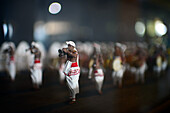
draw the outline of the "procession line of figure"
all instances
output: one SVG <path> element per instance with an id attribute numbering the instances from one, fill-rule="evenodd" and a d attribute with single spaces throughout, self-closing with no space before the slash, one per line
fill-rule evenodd
<path id="1" fill-rule="evenodd" d="M 104 48 L 103 44 L 93 43 L 93 50 L 92 54 L 89 54 L 89 59 L 91 58 L 88 63 L 89 63 L 89 69 L 88 78 L 95 81 L 96 89 L 100 95 L 102 94 L 102 90 L 104 79 L 104 71 L 109 67 L 105 67 L 105 60 L 108 64 L 108 60 L 110 62 L 111 74 L 110 74 L 113 79 L 113 85 L 118 85 L 121 89 L 122 85 L 123 76 L 126 70 L 132 72 L 135 78 L 136 83 L 140 82 L 143 83 L 145 82 L 145 71 L 149 68 L 147 67 L 152 67 L 154 71 L 160 75 L 161 71 L 166 69 L 168 64 L 167 55 L 166 57 L 165 50 L 161 46 L 155 47 L 156 49 L 152 52 L 151 56 L 143 43 L 142 45 L 136 43 L 135 46 L 126 44 L 116 43 L 111 43 L 108 48 L 102 49 Z M 59 51 L 54 53 L 59 53 L 58 63 L 59 65 L 58 71 L 59 73 L 59 79 L 62 84 L 66 81 L 70 94 L 71 103 L 74 103 L 76 100 L 76 96 L 79 92 L 79 78 L 80 74 L 79 55 L 76 44 L 72 41 L 66 41 L 67 47 L 59 46 L 63 49 L 54 49 Z M 42 76 L 43 78 L 42 67 L 43 67 L 41 50 L 37 42 L 32 42 L 31 47 L 25 50 L 28 54 L 29 53 L 33 55 L 29 56 L 32 62 L 30 66 L 31 77 L 34 89 L 38 89 L 42 84 Z M 16 73 L 15 59 L 15 50 L 15 46 L 10 41 L 2 52 L 6 55 L 6 67 L 12 81 L 16 80 L 15 79 Z M 111 52 L 107 51 L 108 49 L 112 49 Z M 152 60 L 150 61 L 149 57 L 150 55 Z M 154 66 L 150 66 L 151 63 Z M 129 46 L 133 46 L 132 48 Z M 111 58 L 111 60 L 107 59 Z"/>

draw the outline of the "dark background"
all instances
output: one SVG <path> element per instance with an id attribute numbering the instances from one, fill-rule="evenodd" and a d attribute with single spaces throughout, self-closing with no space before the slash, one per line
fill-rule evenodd
<path id="1" fill-rule="evenodd" d="M 135 23 L 138 19 L 142 19 L 145 23 L 149 19 L 153 20 L 156 18 L 160 18 L 166 25 L 169 30 L 170 17 L 169 12 L 170 14 L 170 2 L 167 0 L 56 0 L 60 3 L 62 7 L 61 11 L 57 15 L 53 15 L 48 12 L 48 6 L 55 0 L 0 0 L 0 20 L 1 26 L 0 31 L 1 29 L 0 36 L 0 45 L 5 41 L 13 41 L 17 45 L 20 41 L 24 40 L 29 43 L 34 40 L 34 31 L 33 27 L 36 21 L 41 21 L 45 22 L 52 21 L 63 21 L 67 22 L 71 24 L 71 31 L 61 35 L 49 36 L 48 37 L 45 42 L 50 44 L 53 41 L 63 41 L 67 40 L 84 41 L 107 41 L 105 42 L 112 41 L 141 41 L 145 40 L 150 37 L 145 34 L 143 38 L 137 36 L 134 29 Z M 13 34 L 12 39 L 9 39 L 9 37 L 4 38 L 2 30 L 2 25 L 4 22 L 12 24 L 13 28 Z M 165 37 L 168 37 L 168 33 L 167 33 Z"/>

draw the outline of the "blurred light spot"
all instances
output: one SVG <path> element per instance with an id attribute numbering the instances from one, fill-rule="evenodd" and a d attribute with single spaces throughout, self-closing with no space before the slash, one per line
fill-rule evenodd
<path id="1" fill-rule="evenodd" d="M 161 36 L 165 35 L 167 31 L 167 27 L 159 20 L 158 20 L 156 21 L 155 22 L 155 32 L 157 36 Z"/>
<path id="2" fill-rule="evenodd" d="M 155 36 L 154 23 L 152 20 L 148 20 L 150 21 L 147 21 L 147 32 L 150 37 L 154 37 Z"/>
<path id="3" fill-rule="evenodd" d="M 65 22 L 61 22 L 51 21 L 45 24 L 45 28 L 47 35 L 51 35 L 64 34 L 69 32 L 71 28 L 69 23 Z"/>
<path id="4" fill-rule="evenodd" d="M 61 5 L 59 3 L 55 2 L 53 3 L 49 6 L 49 11 L 51 14 L 55 14 L 59 13 L 61 9 Z"/>
<path id="5" fill-rule="evenodd" d="M 13 28 L 11 24 L 8 25 L 9 29 L 9 38 L 11 39 L 13 35 Z"/>
<path id="6" fill-rule="evenodd" d="M 135 29 L 136 33 L 140 36 L 143 36 L 145 32 L 145 26 L 143 22 L 139 21 L 137 21 L 135 25 Z"/>
<path id="7" fill-rule="evenodd" d="M 7 24 L 3 24 L 3 26 L 4 38 L 6 37 L 8 30 Z"/>
<path id="8" fill-rule="evenodd" d="M 37 41 L 44 41 L 46 39 L 46 35 L 45 26 L 43 21 L 37 21 L 34 25 L 34 39 Z"/>

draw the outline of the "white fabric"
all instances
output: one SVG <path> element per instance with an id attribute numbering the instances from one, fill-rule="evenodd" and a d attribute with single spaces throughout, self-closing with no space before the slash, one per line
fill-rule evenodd
<path id="1" fill-rule="evenodd" d="M 42 64 L 40 63 L 35 63 L 33 66 L 33 68 L 31 68 L 31 75 L 32 81 L 34 84 L 41 85 L 42 83 Z"/>
<path id="2" fill-rule="evenodd" d="M 88 78 L 89 79 L 93 78 L 92 77 L 93 68 L 91 67 L 90 66 Z"/>
<path id="3" fill-rule="evenodd" d="M 12 80 L 15 80 L 16 73 L 16 69 L 15 62 L 14 61 L 10 61 L 9 63 L 9 67 L 8 68 L 9 74 Z"/>
<path id="4" fill-rule="evenodd" d="M 70 92 L 71 95 L 69 95 L 73 98 L 75 98 L 75 96 L 78 92 L 79 94 L 79 85 L 78 80 L 79 82 L 79 75 L 81 74 L 76 74 L 78 75 L 70 76 L 66 76 L 67 85 L 68 85 Z"/>
<path id="5" fill-rule="evenodd" d="M 102 91 L 101 90 L 103 83 L 104 78 L 104 74 L 102 69 L 97 69 L 97 73 L 93 74 L 95 75 L 95 79 L 94 77 L 96 84 L 96 88 L 98 91 Z"/>
<path id="6" fill-rule="evenodd" d="M 113 79 L 115 76 L 120 77 L 122 78 L 125 71 L 125 67 L 123 66 L 121 67 L 123 68 L 117 71 L 113 71 L 112 74 Z"/>
<path id="7" fill-rule="evenodd" d="M 142 66 L 136 69 L 136 74 L 138 74 L 143 75 L 147 68 L 147 64 L 145 62 Z"/>
<path id="8" fill-rule="evenodd" d="M 117 71 L 113 71 L 112 73 L 112 77 L 114 81 L 114 85 L 116 85 L 117 81 L 119 81 L 119 85 L 122 85 L 122 81 L 123 75 L 125 71 L 125 66 L 122 66 L 122 69 L 121 69 Z"/>
<path id="9" fill-rule="evenodd" d="M 157 73 L 161 73 L 160 72 L 165 70 L 166 69 L 168 64 L 167 60 L 165 60 L 165 62 L 164 60 L 160 66 L 157 66 L 157 65 L 153 67 L 153 70 L 157 72 Z"/>
<path id="10" fill-rule="evenodd" d="M 143 83 L 144 81 L 144 74 L 147 68 L 147 64 L 145 62 L 141 67 L 137 68 L 136 69 L 136 73 L 135 71 L 136 77 L 136 83 L 140 78 Z"/>
<path id="11" fill-rule="evenodd" d="M 166 59 L 162 64 L 162 69 L 163 71 L 167 68 L 168 62 Z"/>
<path id="12" fill-rule="evenodd" d="M 62 66 L 59 68 L 59 76 L 60 82 L 63 82 L 65 79 L 65 74 L 63 72 L 65 64 L 64 63 L 60 65 Z"/>
<path id="13" fill-rule="evenodd" d="M 70 92 L 70 96 L 73 98 L 75 98 L 76 94 L 79 93 L 79 82 L 78 84 L 80 73 L 80 67 L 79 66 L 77 67 L 71 67 L 71 66 L 73 62 L 69 61 L 67 61 L 64 69 L 64 73 L 66 76 L 66 81 Z M 70 75 L 70 76 L 67 75 L 71 74 Z"/>
<path id="14" fill-rule="evenodd" d="M 75 43 L 72 41 L 66 41 L 67 46 L 69 44 L 74 47 L 76 47 Z"/>
<path id="15" fill-rule="evenodd" d="M 65 75 L 69 75 L 68 74 L 71 68 L 72 62 L 68 60 L 67 61 L 65 65 L 65 67 L 63 71 Z"/>

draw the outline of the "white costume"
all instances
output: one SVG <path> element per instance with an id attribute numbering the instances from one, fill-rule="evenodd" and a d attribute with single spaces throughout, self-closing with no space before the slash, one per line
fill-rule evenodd
<path id="1" fill-rule="evenodd" d="M 35 60 L 33 66 L 34 67 L 30 69 L 31 73 L 31 76 L 33 84 L 41 85 L 42 83 L 42 62 L 41 64 L 40 60 Z"/>
<path id="2" fill-rule="evenodd" d="M 94 71 L 94 78 L 96 83 L 96 87 L 98 91 L 101 91 L 103 83 L 104 78 L 104 74 L 102 69 L 98 69 Z"/>
<path id="3" fill-rule="evenodd" d="M 67 61 L 65 66 L 64 73 L 66 76 L 66 78 L 67 84 L 70 90 L 70 96 L 73 98 L 75 98 L 75 96 L 78 92 L 79 94 L 79 82 L 78 84 L 80 73 L 80 68 L 78 64 L 78 62 L 75 62 Z"/>
<path id="4" fill-rule="evenodd" d="M 161 71 L 165 71 L 165 70 L 167 67 L 168 63 L 166 59 L 165 58 L 164 62 L 161 56 L 157 56 L 156 60 L 156 64 L 153 68 L 154 72 L 155 70 L 159 75 Z"/>
<path id="5" fill-rule="evenodd" d="M 32 81 L 34 85 L 37 85 L 37 87 L 40 87 L 38 86 L 42 84 L 42 64 L 40 60 L 41 59 L 35 59 L 34 57 L 34 61 L 31 67 L 33 68 L 30 68 Z M 39 49 L 38 47 L 40 46 L 36 43 L 34 42 L 32 42 L 32 46 L 34 46 L 38 48 Z"/>
<path id="6" fill-rule="evenodd" d="M 64 71 L 63 71 L 66 76 L 66 80 L 68 87 L 70 91 L 70 96 L 73 100 L 74 99 L 76 98 L 76 94 L 79 93 L 79 82 L 78 84 L 80 74 L 79 59 L 79 55 L 77 55 L 77 60 L 76 62 L 72 62 L 68 60 L 67 61 L 65 65 Z M 74 47 L 75 47 L 75 43 L 71 41 L 65 43 L 72 45 Z M 76 51 L 77 51 L 75 48 L 73 49 Z"/>
<path id="7" fill-rule="evenodd" d="M 9 56 L 8 67 L 9 74 L 12 80 L 15 80 L 16 72 L 16 68 L 14 56 Z"/>
<path id="8" fill-rule="evenodd" d="M 16 74 L 16 70 L 15 57 L 13 54 L 11 57 L 10 53 L 12 50 L 11 49 L 13 49 L 13 52 L 14 50 L 15 52 L 15 47 L 14 43 L 10 42 L 8 44 L 10 45 L 8 46 L 12 48 L 10 48 L 9 48 L 6 61 L 8 62 L 6 62 L 7 64 L 7 69 L 11 78 L 12 81 L 16 80 L 15 79 Z"/>
<path id="9" fill-rule="evenodd" d="M 112 77 L 114 80 L 114 85 L 116 85 L 116 82 L 119 81 L 119 85 L 123 84 L 122 83 L 123 73 L 124 75 L 125 70 L 125 66 L 124 66 L 121 64 L 122 60 L 121 62 L 121 57 L 120 56 L 116 56 L 113 62 L 112 68 L 113 67 Z"/>

